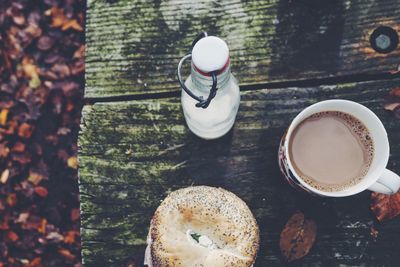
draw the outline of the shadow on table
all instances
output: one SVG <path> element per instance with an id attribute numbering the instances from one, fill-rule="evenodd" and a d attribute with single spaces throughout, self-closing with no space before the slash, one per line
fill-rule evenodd
<path id="1" fill-rule="evenodd" d="M 329 0 L 325 1 L 313 0 L 283 0 L 279 2 L 276 28 L 274 37 L 270 45 L 272 49 L 272 59 L 269 77 L 280 76 L 285 72 L 286 80 L 296 76 L 299 72 L 304 73 L 304 78 L 312 78 L 307 76 L 308 73 L 311 77 L 313 72 L 325 72 L 330 74 L 334 73 L 338 66 L 340 57 L 340 47 L 342 38 L 344 23 L 344 12 L 343 1 Z"/>

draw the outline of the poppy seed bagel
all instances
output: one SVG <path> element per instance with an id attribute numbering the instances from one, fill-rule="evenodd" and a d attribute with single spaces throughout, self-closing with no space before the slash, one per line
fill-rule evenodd
<path id="1" fill-rule="evenodd" d="M 181 266 L 186 267 L 222 267 L 226 266 L 247 267 L 251 266 L 255 261 L 259 245 L 259 230 L 256 220 L 248 207 L 239 197 L 224 189 L 205 186 L 195 186 L 177 190 L 168 195 L 156 211 L 151 222 L 148 240 L 148 248 L 146 252 L 146 263 L 151 267 Z"/>

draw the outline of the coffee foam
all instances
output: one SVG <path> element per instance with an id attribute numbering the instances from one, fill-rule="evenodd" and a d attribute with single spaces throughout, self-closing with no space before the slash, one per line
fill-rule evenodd
<path id="1" fill-rule="evenodd" d="M 305 175 L 299 170 L 295 164 L 293 164 L 296 171 L 299 175 L 302 180 L 314 188 L 321 191 L 330 192 L 341 191 L 353 186 L 357 184 L 365 177 L 369 170 L 373 159 L 374 153 L 374 144 L 372 139 L 370 133 L 365 125 L 359 120 L 350 114 L 338 111 L 326 111 L 313 114 L 301 122 L 296 128 L 308 120 L 314 120 L 319 119 L 325 117 L 333 117 L 341 119 L 342 122 L 344 122 L 363 147 L 364 151 L 365 164 L 360 172 L 359 171 L 360 175 L 356 177 L 352 177 L 348 179 L 348 182 L 339 185 L 329 184 L 325 184 L 316 181 L 311 177 Z"/>

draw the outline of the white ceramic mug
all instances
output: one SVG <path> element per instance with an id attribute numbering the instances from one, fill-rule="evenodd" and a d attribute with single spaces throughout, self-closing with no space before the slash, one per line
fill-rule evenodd
<path id="1" fill-rule="evenodd" d="M 367 189 L 377 192 L 387 194 L 392 194 L 397 192 L 400 187 L 400 177 L 396 174 L 386 168 L 389 157 L 389 144 L 386 131 L 382 123 L 379 119 L 371 110 L 364 106 L 355 102 L 346 100 L 326 100 L 309 106 L 296 116 L 290 125 L 282 139 L 279 150 L 279 163 L 281 170 L 285 177 L 292 186 L 303 190 L 309 193 L 321 196 L 338 197 L 350 196 L 361 192 Z M 326 111 L 341 111 L 352 115 L 362 122 L 368 129 L 374 142 L 374 156 L 369 171 L 361 181 L 356 184 L 341 191 L 327 192 L 319 190 L 311 186 L 301 179 L 293 167 L 289 154 L 289 141 L 294 130 L 299 123 L 313 114 Z"/>

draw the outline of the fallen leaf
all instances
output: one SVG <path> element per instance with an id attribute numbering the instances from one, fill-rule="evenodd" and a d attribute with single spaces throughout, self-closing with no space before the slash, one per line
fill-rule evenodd
<path id="1" fill-rule="evenodd" d="M 8 125 L 8 129 L 4 131 L 4 134 L 9 135 L 13 135 L 15 132 L 15 130 L 18 126 L 18 122 L 16 120 L 12 120 L 10 121 L 9 121 Z M 1 131 L 3 129 L 1 128 L 0 128 Z"/>
<path id="2" fill-rule="evenodd" d="M 57 132 L 58 135 L 66 135 L 70 133 L 72 131 L 68 128 L 66 127 L 62 127 L 58 129 Z"/>
<path id="3" fill-rule="evenodd" d="M 77 236 L 79 236 L 79 232 L 74 230 L 72 230 L 67 232 L 64 238 L 64 243 L 69 244 L 73 244 L 75 241 Z"/>
<path id="4" fill-rule="evenodd" d="M 63 256 L 66 259 L 70 261 L 73 261 L 75 259 L 75 255 L 73 255 L 69 250 L 65 249 L 62 249 L 62 248 L 58 250 L 59 254 Z"/>
<path id="5" fill-rule="evenodd" d="M 83 59 L 79 59 L 79 60 L 75 62 L 72 66 L 71 74 L 72 73 L 74 75 L 78 75 L 82 73 L 84 73 L 85 69 L 85 63 Z"/>
<path id="6" fill-rule="evenodd" d="M 40 222 L 40 224 L 37 230 L 39 231 L 37 232 L 44 233 L 45 233 L 47 224 L 47 220 L 44 218 L 42 218 Z"/>
<path id="7" fill-rule="evenodd" d="M 400 120 L 400 87 L 398 88 L 392 89 L 389 94 L 385 97 L 384 108 L 384 109 L 393 113 L 395 117 L 399 118 Z"/>
<path id="8" fill-rule="evenodd" d="M 75 20 L 69 20 L 64 23 L 62 27 L 63 32 L 64 31 L 69 29 L 73 29 L 79 31 L 83 31 L 83 29 L 80 25 L 77 20 L 73 19 Z"/>
<path id="9" fill-rule="evenodd" d="M 9 110 L 7 109 L 2 109 L 0 113 L 0 125 L 4 125 L 2 126 L 6 125 L 8 114 Z"/>
<path id="10" fill-rule="evenodd" d="M 23 138 L 27 138 L 31 137 L 33 130 L 32 126 L 30 124 L 26 123 L 22 123 L 19 128 L 18 131 L 18 135 Z"/>
<path id="11" fill-rule="evenodd" d="M 12 149 L 13 152 L 16 152 L 21 153 L 25 151 L 25 144 L 23 144 L 23 143 L 19 141 L 15 143 Z"/>
<path id="12" fill-rule="evenodd" d="M 24 30 L 26 33 L 30 35 L 34 38 L 41 36 L 42 32 L 42 29 L 36 25 L 32 24 L 29 24 Z"/>
<path id="13" fill-rule="evenodd" d="M 66 107 L 66 111 L 69 112 L 73 111 L 73 110 L 75 107 L 74 103 L 70 101 L 68 101 Z"/>
<path id="14" fill-rule="evenodd" d="M 29 217 L 29 213 L 27 212 L 22 212 L 24 213 L 20 213 L 16 221 L 18 223 L 25 223 Z"/>
<path id="15" fill-rule="evenodd" d="M 370 229 L 370 234 L 373 238 L 375 242 L 378 236 L 379 232 L 376 228 L 372 226 Z"/>
<path id="16" fill-rule="evenodd" d="M 12 160 L 21 164 L 21 165 L 25 165 L 31 162 L 31 157 L 29 153 L 27 152 L 23 153 L 13 153 L 12 156 Z"/>
<path id="17" fill-rule="evenodd" d="M 15 24 L 20 25 L 26 24 L 25 23 L 25 17 L 23 15 L 19 15 L 17 16 L 13 16 L 13 20 Z"/>
<path id="18" fill-rule="evenodd" d="M 41 258 L 39 257 L 34 258 L 29 264 L 29 267 L 37 267 L 42 266 L 41 262 Z"/>
<path id="19" fill-rule="evenodd" d="M 314 221 L 309 219 L 306 219 L 303 213 L 297 212 L 293 214 L 285 226 L 280 236 L 280 249 L 283 255 L 288 262 L 299 259 L 303 257 L 308 254 L 315 241 L 316 235 L 316 231 L 317 227 Z"/>
<path id="20" fill-rule="evenodd" d="M 400 214 L 400 192 L 397 193 L 392 195 L 381 194 L 379 193 L 373 192 L 371 195 L 371 209 L 379 221 L 383 221 L 391 219 L 395 217 Z"/>
<path id="21" fill-rule="evenodd" d="M 41 182 L 44 177 L 44 176 L 39 173 L 31 171 L 30 171 L 28 179 L 28 181 L 35 185 L 37 185 Z"/>
<path id="22" fill-rule="evenodd" d="M 54 74 L 55 74 L 57 78 L 63 78 L 67 77 L 71 75 L 71 71 L 68 65 L 66 64 L 60 63 L 56 63 L 58 64 L 53 65 L 51 69 Z"/>
<path id="23" fill-rule="evenodd" d="M 400 86 L 399 88 L 395 88 L 390 91 L 390 95 L 400 97 Z"/>
<path id="24" fill-rule="evenodd" d="M 23 264 L 24 264 L 25 267 L 28 263 L 29 265 L 29 260 L 27 259 L 20 259 L 22 258 L 18 259 L 19 262 Z"/>
<path id="25" fill-rule="evenodd" d="M 4 185 L 7 181 L 9 177 L 10 172 L 9 169 L 5 169 L 2 173 L 0 177 L 1 184 L 2 182 Z"/>
<path id="26" fill-rule="evenodd" d="M 33 63 L 33 59 L 27 58 L 29 57 L 24 57 L 22 61 L 22 67 L 24 72 L 26 76 L 30 78 L 37 77 L 39 76 L 39 68 Z"/>
<path id="27" fill-rule="evenodd" d="M 52 17 L 52 22 L 51 27 L 59 28 L 61 27 L 63 31 L 70 29 L 74 29 L 78 31 L 83 31 L 83 29 L 75 19 L 68 19 L 65 15 L 63 10 L 57 7 L 52 7 L 52 8 L 44 13 L 47 15 L 51 15 Z"/>
<path id="28" fill-rule="evenodd" d="M 6 214 L 1 222 L 0 226 L 0 230 L 8 230 L 10 228 L 9 225 L 9 216 Z"/>
<path id="29" fill-rule="evenodd" d="M 0 145 L 0 158 L 6 158 L 8 155 L 10 151 L 10 149 L 3 143 L 1 144 Z"/>
<path id="30" fill-rule="evenodd" d="M 17 234 L 13 231 L 8 231 L 7 236 L 8 239 L 13 242 L 17 241 L 19 238 Z"/>
<path id="31" fill-rule="evenodd" d="M 32 88 L 36 88 L 40 86 L 41 82 L 40 78 L 39 77 L 39 68 L 33 63 L 33 59 L 26 57 L 24 57 L 22 61 L 22 68 L 25 74 L 28 78 L 30 78 L 29 86 Z"/>
<path id="32" fill-rule="evenodd" d="M 400 107 L 400 103 L 388 103 L 384 105 L 384 109 L 390 111 L 394 111 L 398 108 Z"/>
<path id="33" fill-rule="evenodd" d="M 36 186 L 34 190 L 37 195 L 39 195 L 39 196 L 44 198 L 47 197 L 48 193 L 48 191 L 45 187 L 41 186 Z"/>
<path id="34" fill-rule="evenodd" d="M 22 223 L 22 227 L 21 228 L 25 230 L 36 230 L 40 228 L 41 227 L 41 223 L 42 221 L 40 217 L 33 215 L 29 215 L 26 221 L 27 222 Z"/>
<path id="35" fill-rule="evenodd" d="M 79 219 L 80 217 L 80 210 L 79 208 L 75 208 L 71 210 L 71 216 L 70 216 L 72 221 L 75 221 Z"/>
<path id="36" fill-rule="evenodd" d="M 43 36 L 41 37 L 40 37 L 37 43 L 37 47 L 41 50 L 46 51 L 44 50 L 48 50 L 52 48 L 55 42 L 56 41 L 52 38 L 48 36 Z"/>
<path id="37" fill-rule="evenodd" d="M 34 89 L 38 88 L 41 84 L 41 80 L 40 80 L 39 76 L 36 76 L 32 77 L 32 78 L 29 83 L 29 87 Z"/>
<path id="38" fill-rule="evenodd" d="M 77 169 L 78 165 L 78 161 L 76 156 L 71 156 L 73 157 L 69 157 L 67 161 L 67 166 L 73 169 Z"/>
<path id="39" fill-rule="evenodd" d="M 16 194 L 14 193 L 12 193 L 8 195 L 6 200 L 8 205 L 12 207 L 16 205 L 17 201 Z"/>
<path id="40" fill-rule="evenodd" d="M 76 58 L 83 58 L 85 53 L 85 45 L 81 45 L 74 53 L 73 57 Z"/>
<path id="41" fill-rule="evenodd" d="M 57 232 L 53 232 L 49 233 L 46 237 L 47 240 L 51 240 L 56 242 L 60 242 L 64 240 L 64 239 L 63 235 L 62 235 Z"/>

